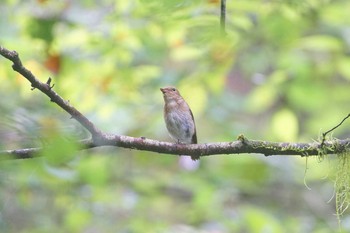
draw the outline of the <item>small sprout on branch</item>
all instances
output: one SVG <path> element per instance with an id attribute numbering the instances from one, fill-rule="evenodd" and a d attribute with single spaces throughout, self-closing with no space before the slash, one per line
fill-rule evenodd
<path id="1" fill-rule="evenodd" d="M 51 77 L 49 77 L 46 83 L 49 88 L 50 91 L 55 85 L 54 83 L 51 87 L 51 81 L 52 81 Z"/>
<path id="2" fill-rule="evenodd" d="M 237 140 L 239 140 L 241 143 L 246 144 L 246 143 L 248 140 L 249 139 L 245 138 L 243 134 L 239 134 L 241 135 L 238 135 Z"/>

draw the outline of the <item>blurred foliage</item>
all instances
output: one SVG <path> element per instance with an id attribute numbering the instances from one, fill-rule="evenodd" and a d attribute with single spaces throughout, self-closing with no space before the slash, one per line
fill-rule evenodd
<path id="1" fill-rule="evenodd" d="M 25 66 L 43 82 L 52 77 L 55 90 L 106 132 L 170 141 L 162 119 L 162 96 L 158 87 L 176 85 L 190 105 L 195 116 L 199 142 L 232 141 L 241 133 L 250 138 L 274 141 L 315 141 L 319 134 L 334 126 L 349 112 L 350 49 L 348 12 L 350 2 L 343 0 L 227 1 L 227 36 L 221 36 L 219 25 L 219 0 L 159 0 L 104 1 L 3 0 L 0 6 L 0 44 L 9 49 L 18 51 Z M 305 159 L 280 156 L 263 158 L 259 155 L 210 156 L 202 159 L 198 168 L 186 159 L 119 148 L 101 148 L 77 152 L 72 140 L 90 137 L 84 129 L 37 90 L 31 91 L 29 82 L 13 71 L 8 60 L 0 58 L 0 93 L 0 149 L 8 149 L 45 146 L 44 157 L 29 160 L 0 162 L 0 232 L 244 232 L 313 232 L 320 233 L 337 231 L 338 226 L 332 182 L 321 178 L 335 179 L 336 168 L 332 158 L 309 158 L 306 166 Z M 350 131 L 345 124 L 334 132 L 333 137 L 347 138 Z M 350 218 L 346 210 L 342 217 L 342 226 L 346 231 L 350 230 Z"/>

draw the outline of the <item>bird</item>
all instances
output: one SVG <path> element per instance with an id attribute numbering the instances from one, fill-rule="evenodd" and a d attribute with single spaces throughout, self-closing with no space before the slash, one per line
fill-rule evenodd
<path id="1" fill-rule="evenodd" d="M 167 129 L 170 135 L 177 143 L 182 144 L 197 144 L 197 140 L 196 127 L 193 115 L 191 110 L 188 104 L 180 94 L 178 90 L 174 87 L 170 86 L 171 87 L 164 87 L 159 89 L 163 93 L 164 103 L 164 118 Z M 192 161 L 199 160 L 200 156 L 198 155 L 191 155 Z"/>

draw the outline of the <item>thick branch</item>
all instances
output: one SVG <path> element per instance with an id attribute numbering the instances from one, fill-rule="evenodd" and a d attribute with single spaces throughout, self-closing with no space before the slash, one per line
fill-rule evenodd
<path id="1" fill-rule="evenodd" d="M 105 134 L 100 139 L 98 145 L 89 140 L 81 142 L 81 148 L 85 149 L 103 146 L 115 146 L 119 147 L 139 150 L 178 155 L 180 154 L 187 155 L 195 155 L 206 156 L 220 154 L 231 154 L 252 153 L 261 154 L 266 156 L 279 155 L 289 155 L 310 156 L 329 154 L 338 154 L 347 151 L 350 146 L 350 139 L 326 141 L 322 144 L 321 142 L 305 143 L 268 142 L 265 141 L 251 140 L 241 137 L 237 141 L 199 144 L 184 145 L 165 142 L 143 138 L 144 137 L 139 138 L 109 134 Z M 40 151 L 40 148 L 29 148 L 31 149 L 11 150 L 0 152 L 0 155 L 11 155 L 15 158 L 31 158 Z"/>
<path id="2" fill-rule="evenodd" d="M 1 158 L 1 160 L 8 159 L 23 159 L 34 158 L 36 154 L 40 152 L 41 150 L 41 148 L 26 148 L 24 149 L 8 150 L 0 152 Z"/>
<path id="3" fill-rule="evenodd" d="M 12 61 L 13 63 L 12 68 L 19 73 L 28 80 L 31 84 L 32 90 L 36 88 L 48 96 L 50 100 L 58 105 L 68 113 L 75 119 L 92 134 L 93 137 L 98 137 L 102 132 L 90 121 L 82 114 L 76 109 L 70 105 L 69 101 L 64 100 L 63 98 L 59 96 L 56 92 L 52 90 L 52 86 L 50 86 L 50 82 L 44 83 L 40 81 L 27 69 L 23 66 L 21 61 L 17 52 L 8 50 L 0 46 L 0 54 L 4 57 Z M 51 82 L 50 78 L 49 79 Z"/>

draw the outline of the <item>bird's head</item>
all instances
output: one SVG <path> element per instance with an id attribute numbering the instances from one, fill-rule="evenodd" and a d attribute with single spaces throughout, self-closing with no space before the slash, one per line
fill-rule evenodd
<path id="1" fill-rule="evenodd" d="M 175 99 L 181 97 L 181 96 L 178 90 L 174 87 L 162 87 L 164 88 L 160 88 L 160 89 L 163 94 L 164 100 L 166 101 L 177 100 Z"/>

